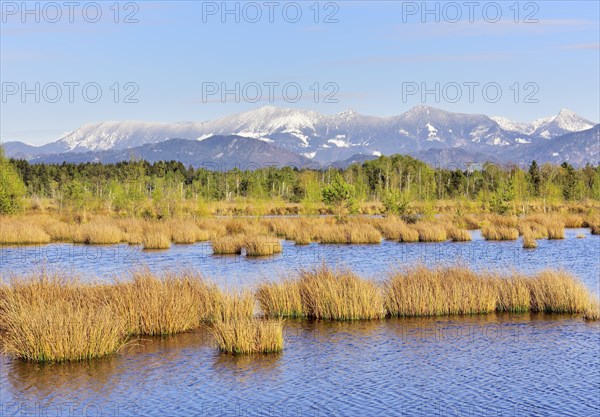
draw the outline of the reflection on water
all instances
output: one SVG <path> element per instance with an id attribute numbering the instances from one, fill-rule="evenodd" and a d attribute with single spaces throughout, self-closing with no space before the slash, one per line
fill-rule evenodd
<path id="1" fill-rule="evenodd" d="M 470 317 L 399 319 L 345 323 L 292 320 L 285 321 L 285 350 L 279 354 L 239 356 L 218 354 L 206 330 L 169 337 L 141 340 L 131 345 L 121 353 L 102 360 L 76 364 L 42 365 L 20 362 L 2 356 L 1 387 L 4 416 L 24 405 L 47 410 L 49 416 L 70 405 L 75 415 L 98 415 L 91 411 L 103 410 L 103 415 L 141 415 L 158 416 L 187 415 L 261 416 L 298 415 L 306 416 L 411 415 L 475 416 L 520 415 L 569 416 L 598 415 L 600 411 L 600 323 L 586 323 L 576 317 L 536 314 L 492 314 Z"/>
<path id="2" fill-rule="evenodd" d="M 546 268 L 563 268 L 577 275 L 594 291 L 599 292 L 598 272 L 600 268 L 600 236 L 591 235 L 588 229 L 565 229 L 565 240 L 539 240 L 537 250 L 523 250 L 521 240 L 502 242 L 483 241 L 479 231 L 473 231 L 473 242 L 415 243 L 401 243 L 386 241 L 379 245 L 318 245 L 296 246 L 293 242 L 285 241 L 282 254 L 259 258 L 248 258 L 244 256 L 213 256 L 209 242 L 190 245 L 173 245 L 169 250 L 147 252 L 138 246 L 118 245 L 97 246 L 64 244 L 56 244 L 37 246 L 4 247 L 0 249 L 0 278 L 6 278 L 12 273 L 19 274 L 28 273 L 37 267 L 107 280 L 144 265 L 155 271 L 190 269 L 197 270 L 226 287 L 252 286 L 265 279 L 277 279 L 282 275 L 302 268 L 315 266 L 324 261 L 331 265 L 348 267 L 358 273 L 376 279 L 383 279 L 389 270 L 400 265 L 420 263 L 430 265 L 461 262 L 476 269 L 518 270 L 522 272 L 531 272 Z M 576 238 L 577 234 L 585 234 L 584 240 Z"/>
<path id="3" fill-rule="evenodd" d="M 567 316 L 493 314 L 467 317 L 402 319 L 345 323 L 292 320 L 285 321 L 285 349 L 280 354 L 237 356 L 219 354 L 206 329 L 167 338 L 151 338 L 132 342 L 119 354 L 93 362 L 51 365 L 24 363 L 0 355 L 0 415 L 69 416 L 176 416 L 372 416 L 376 415 L 471 416 L 575 416 L 600 415 L 600 323 L 585 323 L 579 318 Z M 476 269 L 513 269 L 527 273 L 546 268 L 563 268 L 579 276 L 591 290 L 599 292 L 600 238 L 584 230 L 566 230 L 565 240 L 540 240 L 537 250 L 522 250 L 522 242 L 484 242 L 476 231 L 472 242 L 457 243 L 405 244 L 384 241 L 381 245 L 318 245 L 298 246 L 285 241 L 283 254 L 255 260 L 239 256 L 213 256 L 209 244 L 175 245 L 170 250 L 148 253 L 133 245 L 91 246 L 65 244 L 0 248 L 0 278 L 42 267 L 106 280 L 144 264 L 155 271 L 194 268 L 226 287 L 254 286 L 263 279 L 276 279 L 285 273 L 325 262 L 350 268 L 365 276 L 382 279 L 391 267 L 419 262 L 429 265 L 462 262 Z M 579 233 L 585 233 L 586 239 L 574 238 Z"/>

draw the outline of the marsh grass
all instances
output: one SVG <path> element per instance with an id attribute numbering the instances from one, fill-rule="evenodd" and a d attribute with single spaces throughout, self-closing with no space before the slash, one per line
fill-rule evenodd
<path id="1" fill-rule="evenodd" d="M 265 282 L 259 285 L 256 291 L 255 296 L 259 304 L 261 310 L 266 317 L 292 317 L 290 318 L 302 317 L 306 315 L 303 305 L 300 293 L 300 286 L 298 280 L 288 279 L 278 282 Z"/>
<path id="2" fill-rule="evenodd" d="M 127 318 L 128 332 L 134 335 L 170 335 L 198 328 L 202 320 L 208 319 L 215 314 L 214 310 L 219 304 L 220 293 L 215 286 L 206 282 L 199 276 L 187 273 L 181 274 L 167 274 L 161 277 L 154 275 L 148 270 L 134 272 L 131 280 L 117 282 L 112 286 L 108 287 L 110 293 L 107 298 L 114 303 L 119 315 Z"/>
<path id="3" fill-rule="evenodd" d="M 365 223 L 352 222 L 348 224 L 340 224 L 336 223 L 330 224 L 326 223 L 315 229 L 314 233 L 316 240 L 324 244 L 376 244 L 381 243 L 382 236 L 379 231 L 369 224 Z"/>
<path id="4" fill-rule="evenodd" d="M 123 240 L 124 235 L 121 229 L 110 220 L 104 219 L 102 220 L 97 220 L 81 225 L 79 232 L 81 236 L 76 240 L 81 240 L 81 243 L 92 244 L 118 244 Z"/>
<path id="5" fill-rule="evenodd" d="M 280 240 L 276 238 L 267 236 L 245 236 L 242 244 L 247 256 L 269 256 L 278 253 L 282 253 L 282 246 Z"/>
<path id="6" fill-rule="evenodd" d="M 443 242 L 448 240 L 446 229 L 443 225 L 433 222 L 426 222 L 417 222 L 413 227 L 418 233 L 419 237 L 419 241 L 424 242 Z"/>
<path id="7" fill-rule="evenodd" d="M 108 303 L 90 303 L 88 297 L 92 288 L 73 280 L 69 281 L 55 275 L 42 274 L 38 277 L 30 277 L 18 280 L 13 280 L 9 286 L 4 286 L 0 300 L 0 318 L 4 353 L 27 361 L 50 362 L 81 361 L 101 357 L 118 351 L 126 342 L 126 330 L 125 321 L 115 313 L 113 306 Z"/>
<path id="8" fill-rule="evenodd" d="M 516 227 L 501 226 L 491 225 L 487 225 L 482 228 L 482 236 L 487 240 L 501 241 L 506 240 L 517 240 L 519 236 L 519 231 Z"/>
<path id="9" fill-rule="evenodd" d="M 464 267 L 454 267 L 429 269 L 422 266 L 418 266 L 393 273 L 384 284 L 384 299 L 386 309 L 391 316 L 428 316 L 487 313 L 495 310 L 497 301 L 496 293 L 488 282 L 480 279 L 475 273 Z"/>
<path id="10" fill-rule="evenodd" d="M 583 313 L 590 307 L 591 295 L 585 285 L 566 272 L 562 271 L 543 271 L 526 281 L 529 287 L 531 298 L 531 311 L 551 313 Z"/>
<path id="11" fill-rule="evenodd" d="M 43 228 L 35 224 L 27 222 L 16 220 L 0 218 L 0 242 L 7 244 L 30 244 L 49 243 L 51 239 L 49 234 L 45 232 Z"/>
<path id="12" fill-rule="evenodd" d="M 163 224 L 156 223 L 158 224 L 153 224 L 145 225 L 143 230 L 142 241 L 143 248 L 146 250 L 160 250 L 169 249 L 171 246 L 171 239 L 170 232 L 167 227 Z"/>
<path id="13" fill-rule="evenodd" d="M 209 328 L 216 342 L 218 348 L 221 352 L 234 354 L 273 353 L 281 351 L 284 345 L 283 332 L 283 322 L 280 320 L 267 320 L 251 319 L 247 320 L 219 321 L 212 324 Z"/>
<path id="14" fill-rule="evenodd" d="M 457 242 L 471 241 L 472 239 L 471 235 L 468 230 L 462 229 L 457 227 L 453 225 L 445 225 L 446 229 L 447 237 L 451 240 Z"/>
<path id="15" fill-rule="evenodd" d="M 512 275 L 489 274 L 489 277 L 483 277 L 483 279 L 489 279 L 497 294 L 496 312 L 522 312 L 529 311 L 531 307 L 531 296 L 527 277 L 516 273 Z"/>
<path id="16" fill-rule="evenodd" d="M 537 241 L 536 241 L 534 233 L 530 227 L 526 226 L 524 227 L 522 237 L 523 235 L 523 248 L 528 249 L 533 249 L 537 248 Z"/>
<path id="17" fill-rule="evenodd" d="M 213 251 L 213 253 L 218 255 L 225 254 L 241 254 L 244 246 L 244 237 L 241 235 L 235 235 L 233 236 L 226 236 L 220 237 L 213 239 L 211 243 Z"/>
<path id="18" fill-rule="evenodd" d="M 380 288 L 372 281 L 361 278 L 349 271 L 334 271 L 324 265 L 312 271 L 301 271 L 298 283 L 300 297 L 302 304 L 302 310 L 307 317 L 316 319 L 337 320 L 355 320 L 378 319 L 385 317 L 385 312 Z M 291 291 L 295 291 L 294 286 L 290 286 Z M 297 296 L 292 294 L 291 299 Z"/>

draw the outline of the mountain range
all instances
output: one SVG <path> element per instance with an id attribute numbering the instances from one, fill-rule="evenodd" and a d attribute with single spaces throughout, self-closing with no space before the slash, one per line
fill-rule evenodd
<path id="1" fill-rule="evenodd" d="M 179 160 L 187 165 L 200 166 L 211 164 L 223 167 L 272 164 L 301 166 L 331 164 L 344 165 L 395 153 L 407 154 L 438 166 L 473 162 L 528 163 L 535 158 L 539 163 L 548 162 L 559 163 L 565 161 L 577 166 L 599 163 L 600 146 L 599 125 L 563 108 L 557 115 L 525 123 L 516 122 L 505 118 L 475 114 L 454 113 L 431 107 L 417 106 L 400 115 L 388 117 L 365 116 L 350 110 L 329 116 L 314 111 L 266 106 L 257 109 L 224 117 L 213 121 L 166 123 L 134 121 L 115 121 L 86 124 L 54 142 L 37 147 L 20 142 L 7 142 L 3 145 L 8 156 L 27 159 L 33 162 L 77 162 L 94 161 L 113 162 L 135 158 L 154 160 Z"/>

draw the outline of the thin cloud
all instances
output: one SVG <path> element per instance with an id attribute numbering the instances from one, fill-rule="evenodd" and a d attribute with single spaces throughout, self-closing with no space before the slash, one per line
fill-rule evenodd
<path id="1" fill-rule="evenodd" d="M 580 44 L 566 45 L 561 47 L 561 49 L 572 50 L 599 50 L 600 48 L 600 43 L 589 43 L 587 44 Z"/>

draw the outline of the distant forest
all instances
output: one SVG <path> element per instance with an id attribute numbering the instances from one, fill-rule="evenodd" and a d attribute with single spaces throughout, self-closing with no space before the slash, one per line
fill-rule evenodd
<path id="1" fill-rule="evenodd" d="M 577 169 L 566 162 L 560 165 L 545 164 L 540 166 L 534 161 L 527 168 L 486 164 L 470 170 L 434 168 L 416 159 L 401 155 L 386 156 L 342 169 L 331 168 L 324 170 L 268 167 L 245 171 L 236 169 L 224 172 L 188 167 L 177 161 L 150 163 L 143 161 L 132 161 L 113 164 L 90 163 L 32 164 L 24 160 L 5 159 L 0 152 L 0 213 L 18 212 L 22 207 L 21 198 L 49 198 L 55 200 L 59 208 L 100 208 L 128 215 L 143 216 L 143 208 L 150 201 L 161 217 L 169 215 L 183 202 L 234 201 L 245 198 L 255 201 L 276 200 L 310 206 L 322 203 L 333 188 L 355 202 L 382 202 L 393 211 L 411 202 L 426 202 L 438 200 L 453 200 L 480 201 L 493 212 L 504 213 L 514 210 L 518 203 L 529 200 L 542 199 L 549 204 L 573 201 L 600 200 L 600 167 L 587 166 Z"/>

